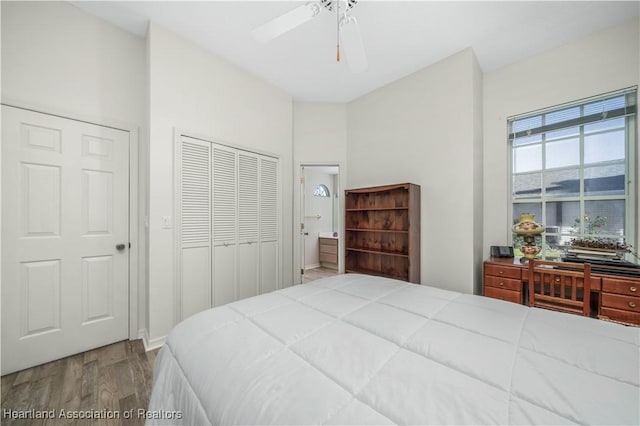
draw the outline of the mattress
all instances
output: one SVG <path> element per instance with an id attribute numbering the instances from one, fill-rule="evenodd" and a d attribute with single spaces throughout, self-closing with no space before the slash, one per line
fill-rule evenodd
<path id="1" fill-rule="evenodd" d="M 177 325 L 158 354 L 154 369 L 154 379 L 147 424 L 232 425 L 381 424 L 640 424 L 640 329 L 496 300 L 383 278 L 354 274 L 345 274 L 295 286 L 201 312 Z"/>

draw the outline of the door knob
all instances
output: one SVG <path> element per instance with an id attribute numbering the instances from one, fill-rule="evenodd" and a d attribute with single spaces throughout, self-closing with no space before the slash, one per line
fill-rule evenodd
<path id="1" fill-rule="evenodd" d="M 116 247 L 117 250 L 120 251 L 124 250 L 126 246 L 124 245 L 126 244 L 120 243 L 122 244 L 117 244 Z"/>
<path id="2" fill-rule="evenodd" d="M 307 236 L 310 234 L 307 232 L 305 232 L 304 235 Z"/>

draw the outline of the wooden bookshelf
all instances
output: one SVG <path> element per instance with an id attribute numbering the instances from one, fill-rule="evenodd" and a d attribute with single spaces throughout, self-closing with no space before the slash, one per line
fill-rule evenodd
<path id="1" fill-rule="evenodd" d="M 420 186 L 408 183 L 391 185 L 366 188 L 350 189 L 345 191 L 345 271 L 395 278 L 415 283 L 420 283 Z"/>

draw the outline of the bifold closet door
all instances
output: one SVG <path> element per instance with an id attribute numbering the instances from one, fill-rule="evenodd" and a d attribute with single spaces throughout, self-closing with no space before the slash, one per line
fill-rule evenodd
<path id="1" fill-rule="evenodd" d="M 181 281 L 181 314 L 182 319 L 186 318 L 211 306 L 211 183 L 211 143 L 195 139 L 183 137 L 181 149 L 181 181 L 180 188 L 181 215 L 180 219 L 181 223 L 180 273 Z"/>
<path id="2" fill-rule="evenodd" d="M 270 157 L 262 156 L 260 159 L 260 194 L 259 199 L 260 211 L 259 215 L 260 221 L 260 294 L 276 290 L 278 288 L 279 274 L 279 247 L 278 206 L 278 160 Z"/>
<path id="3" fill-rule="evenodd" d="M 178 186 L 181 201 L 179 275 L 181 294 L 181 319 L 213 306 L 217 306 L 278 289 L 279 274 L 279 225 L 278 159 L 205 141 L 182 136 L 180 158 L 180 182 Z"/>
<path id="4" fill-rule="evenodd" d="M 237 179 L 238 159 L 237 150 L 213 144 L 212 164 L 213 168 L 212 178 L 213 212 L 212 218 L 213 226 L 213 306 L 219 306 L 237 300 L 236 291 L 237 231 L 238 220 L 237 195 Z"/>
<path id="5" fill-rule="evenodd" d="M 238 247 L 237 270 L 237 300 L 257 295 L 259 291 L 258 275 L 259 265 L 259 177 L 258 173 L 259 159 L 258 155 L 242 151 L 238 152 Z"/>

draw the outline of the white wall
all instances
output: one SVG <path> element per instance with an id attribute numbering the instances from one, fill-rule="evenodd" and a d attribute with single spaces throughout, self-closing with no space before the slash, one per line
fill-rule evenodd
<path id="1" fill-rule="evenodd" d="M 640 42 L 639 21 L 635 20 L 513 64 L 484 76 L 484 229 L 484 255 L 488 256 L 489 245 L 504 245 L 510 242 L 509 222 L 510 210 L 508 187 L 508 164 L 509 148 L 507 138 L 507 117 L 540 109 L 640 84 Z M 633 245 L 640 247 L 640 240 Z"/>
<path id="2" fill-rule="evenodd" d="M 483 170 L 484 153 L 483 124 L 483 73 L 477 60 L 472 60 L 472 90 L 474 94 L 472 103 L 473 143 L 473 192 L 474 196 L 473 203 L 473 247 L 472 247 L 474 263 L 474 286 L 473 290 L 475 294 L 482 294 L 482 266 L 484 259 L 483 253 L 484 241 L 484 222 L 485 218 L 483 206 L 484 201 Z"/>
<path id="3" fill-rule="evenodd" d="M 143 40 L 86 13 L 68 3 L 48 1 L 44 2 L 4 2 L 0 4 L 2 11 L 2 49 L 2 102 L 77 119 L 136 130 L 141 140 L 145 140 L 145 44 Z M 144 251 L 144 197 L 140 197 L 138 206 L 139 216 L 139 245 L 131 249 L 137 251 L 140 261 L 138 272 L 139 282 L 145 282 Z M 145 308 L 144 285 L 138 287 L 138 322 L 140 328 L 144 328 Z M 144 194 L 145 163 L 140 155 L 139 169 L 140 193 Z"/>
<path id="4" fill-rule="evenodd" d="M 346 104 L 340 103 L 316 103 L 296 102 L 293 106 L 294 172 L 294 181 L 299 182 L 301 165 L 339 165 L 338 187 L 339 205 L 342 206 L 344 197 L 343 189 L 346 188 L 347 154 L 347 123 Z M 301 240 L 298 235 L 294 235 L 294 275 L 296 283 L 300 281 L 299 270 L 304 267 L 301 252 Z M 300 210 L 301 200 L 299 188 L 297 186 L 294 190 L 294 221 L 300 221 L 303 214 Z M 344 246 L 343 239 L 339 240 L 339 259 L 344 258 Z M 343 213 L 339 215 L 340 222 L 337 226 L 340 231 L 342 227 Z"/>
<path id="5" fill-rule="evenodd" d="M 144 56 L 145 46 L 143 40 L 86 13 L 68 3 L 47 1 L 43 2 L 2 2 L 2 102 L 16 101 L 70 115 L 139 125 L 143 125 L 144 113 Z"/>
<path id="6" fill-rule="evenodd" d="M 473 52 L 468 49 L 349 103 L 347 109 L 347 123 L 348 133 L 347 156 L 348 165 L 347 184 L 349 188 L 407 182 L 421 185 L 421 283 L 471 293 L 479 287 L 479 274 L 477 268 L 481 255 L 473 249 L 481 243 L 474 241 L 482 236 L 478 228 L 483 219 L 474 219 L 474 215 L 482 215 L 481 202 L 476 193 L 480 191 L 476 181 L 482 177 L 481 165 L 482 147 L 479 129 L 478 97 L 481 93 L 479 86 L 481 79 L 479 68 Z"/>
<path id="7" fill-rule="evenodd" d="M 314 103 L 296 102 L 293 106 L 294 119 L 293 124 L 294 150 L 294 160 L 299 163 L 337 163 L 345 162 L 347 157 L 347 129 L 346 104 L 330 103 Z"/>
<path id="8" fill-rule="evenodd" d="M 216 57 L 159 26 L 151 23 L 148 33 L 148 55 L 150 148 L 149 251 L 149 317 L 148 321 L 150 344 L 160 343 L 174 325 L 174 230 L 162 228 L 162 216 L 174 216 L 173 187 L 174 129 L 197 134 L 220 142 L 276 155 L 280 158 L 282 230 L 282 284 L 287 286 L 292 284 L 292 186 L 293 182 L 292 111 L 292 99 L 289 95 L 223 60 Z"/>

